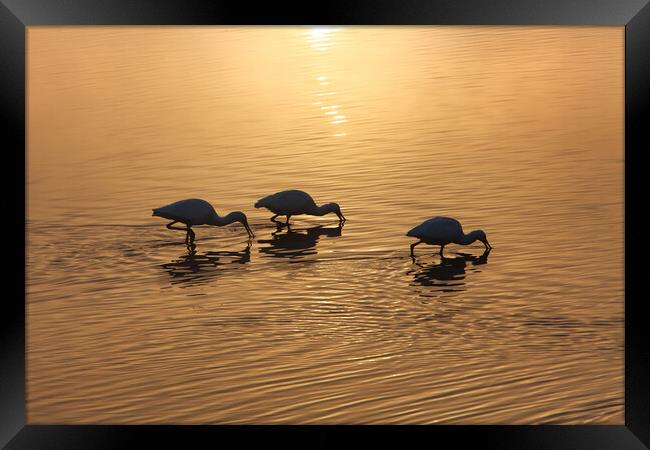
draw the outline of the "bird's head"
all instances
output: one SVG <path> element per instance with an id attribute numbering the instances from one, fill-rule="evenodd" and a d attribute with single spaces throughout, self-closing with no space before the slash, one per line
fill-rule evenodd
<path id="1" fill-rule="evenodd" d="M 480 241 L 485 245 L 486 249 L 491 250 L 492 248 L 487 239 L 486 234 L 483 230 L 477 230 L 472 233 L 474 236 L 475 240 L 479 240 Z"/>
<path id="2" fill-rule="evenodd" d="M 333 212 L 338 216 L 340 221 L 345 221 L 346 219 L 343 215 L 341 211 L 340 207 L 337 203 L 333 202 L 332 202 L 325 205 L 326 209 L 330 212 Z"/>
<path id="3" fill-rule="evenodd" d="M 250 238 L 254 237 L 254 235 L 248 223 L 247 217 L 243 212 L 239 211 L 236 211 L 229 214 L 231 216 L 233 223 L 234 221 L 238 222 L 242 223 L 242 224 L 245 228 Z"/>

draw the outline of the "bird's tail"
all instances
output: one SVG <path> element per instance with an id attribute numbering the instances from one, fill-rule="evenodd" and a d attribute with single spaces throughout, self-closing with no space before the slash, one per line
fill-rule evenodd
<path id="1" fill-rule="evenodd" d="M 410 230 L 406 233 L 406 236 L 413 237 L 417 237 L 419 229 L 419 226 L 417 226 Z"/>
<path id="2" fill-rule="evenodd" d="M 152 216 L 158 216 L 159 214 L 159 210 L 157 209 L 152 209 Z"/>
<path id="3" fill-rule="evenodd" d="M 259 200 L 255 203 L 254 207 L 257 208 L 265 207 L 267 203 L 266 202 L 266 201 L 268 197 L 265 197 Z"/>

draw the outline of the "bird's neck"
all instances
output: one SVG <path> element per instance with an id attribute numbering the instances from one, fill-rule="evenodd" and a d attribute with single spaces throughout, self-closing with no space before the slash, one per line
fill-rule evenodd
<path id="1" fill-rule="evenodd" d="M 209 223 L 212 225 L 217 226 L 224 226 L 234 222 L 236 220 L 233 213 L 230 213 L 225 216 L 219 216 L 216 214 L 212 217 Z"/>
<path id="2" fill-rule="evenodd" d="M 322 216 L 331 212 L 332 212 L 330 205 L 326 204 L 325 205 L 317 206 L 313 207 L 309 213 L 311 215 L 318 216 Z"/>
<path id="3" fill-rule="evenodd" d="M 464 234 L 458 239 L 457 243 L 463 245 L 468 245 L 476 241 L 477 240 L 476 231 L 474 231 L 467 234 Z"/>

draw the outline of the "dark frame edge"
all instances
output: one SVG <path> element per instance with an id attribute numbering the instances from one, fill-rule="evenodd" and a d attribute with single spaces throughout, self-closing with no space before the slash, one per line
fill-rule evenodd
<path id="1" fill-rule="evenodd" d="M 636 242 L 643 238 L 640 213 L 631 205 L 636 203 L 637 188 L 642 185 L 643 173 L 640 164 L 630 163 L 638 160 L 647 147 L 647 126 L 650 121 L 649 107 L 650 53 L 650 3 L 646 3 L 630 20 L 625 27 L 625 223 L 625 242 Z M 638 280 L 642 279 L 642 267 L 635 263 L 641 259 L 641 249 L 637 246 L 631 245 L 625 247 L 625 289 L 626 296 L 625 309 L 625 425 L 645 446 L 650 446 L 650 388 L 648 384 L 650 377 L 650 349 L 647 344 L 645 316 L 642 299 L 636 291 Z"/>
<path id="2" fill-rule="evenodd" d="M 628 23 L 644 5 L 644 0 L 498 0 L 403 0 L 399 3 L 392 0 L 331 0 L 320 2 L 317 9 L 306 3 L 282 4 L 263 2 L 254 5 L 232 0 L 131 0 L 2 0 L 23 23 L 30 25 L 65 25 L 72 24 L 95 25 L 177 25 L 181 24 L 204 25 L 226 24 L 231 25 L 264 25 L 268 24 L 287 25 L 357 25 L 361 24 L 388 25 L 596 25 L 622 26 Z"/>
<path id="3" fill-rule="evenodd" d="M 42 448 L 29 446 L 28 442 L 50 442 L 46 438 L 58 437 L 60 443 L 70 443 L 74 449 L 78 439 L 106 438 L 116 432 L 119 437 L 105 441 L 125 444 L 132 441 L 126 436 L 138 436 L 150 432 L 169 437 L 189 435 L 190 427 L 148 426 L 52 426 L 26 425 L 25 346 L 25 297 L 10 296 L 2 304 L 0 352 L 0 445 L 16 448 Z M 640 249 L 625 246 L 625 288 L 626 296 L 625 329 L 625 426 L 543 426 L 535 428 L 561 436 L 569 448 L 591 448 L 584 439 L 567 430 L 572 427 L 576 433 L 588 433 L 605 448 L 639 448 L 650 445 L 650 388 L 647 383 L 650 378 L 650 351 L 646 344 L 643 309 L 641 302 L 631 303 L 629 296 L 633 289 L 632 279 L 639 281 L 643 267 L 635 263 L 640 257 Z M 635 188 L 641 185 L 641 165 L 630 163 L 637 160 L 642 151 L 646 124 L 650 123 L 648 103 L 650 72 L 650 63 L 645 56 L 650 53 L 650 4 L 646 2 L 625 24 L 625 227 L 626 243 L 641 238 L 639 215 L 631 206 Z M 4 3 L 0 3 L 0 56 L 3 64 L 0 73 L 0 110 L 5 123 L 5 154 L 10 156 L 10 167 L 25 166 L 25 73 L 26 27 L 29 17 L 15 14 Z M 550 441 L 538 440 L 528 426 L 495 427 L 500 437 L 504 432 L 515 436 L 503 448 L 518 448 L 525 443 L 538 448 L 544 443 L 550 445 Z M 306 428 L 312 433 L 311 438 L 318 436 L 330 441 L 344 434 L 326 427 L 291 427 L 268 428 L 260 435 L 270 437 L 290 437 L 289 432 L 302 434 Z M 11 177 L 4 177 L 5 194 L 2 205 L 15 211 L 25 210 L 25 179 L 21 193 Z M 8 276 L 15 280 L 25 279 L 25 240 L 14 239 Z M 191 428 L 213 438 L 235 433 L 231 427 L 198 427 Z M 9 225 L 14 236 L 25 236 L 25 223 L 15 222 Z M 439 427 L 444 434 L 458 439 L 461 433 L 449 431 L 455 427 Z M 495 434 L 478 425 L 478 436 L 495 438 Z M 433 433 L 407 427 L 410 432 L 432 438 L 437 436 Z M 618 446 L 609 446 L 613 443 L 602 434 L 606 430 L 616 436 Z M 208 18 L 206 23 L 227 23 L 228 17 Z M 516 21 L 516 17 L 509 17 L 503 25 Z M 158 23 L 171 23 L 169 16 Z M 408 21 L 408 16 L 395 19 Z M 620 24 L 616 18 L 610 24 Z M 396 436 L 407 437 L 401 431 Z"/>
<path id="4" fill-rule="evenodd" d="M 25 210 L 25 196 L 24 169 L 21 174 L 17 168 L 25 166 L 25 40 L 26 26 L 10 9 L 0 2 L 0 59 L 2 63 L 0 71 L 0 112 L 3 123 L 3 136 L 5 143 L 3 156 L 8 159 L 5 174 L 2 178 L 3 193 L 2 202 L 2 209 L 15 211 L 16 215 Z M 25 346 L 25 302 L 24 291 L 20 296 L 14 291 L 9 294 L 5 293 L 2 303 L 2 313 L 0 317 L 0 393 L 0 446 L 4 446 L 14 435 L 24 428 L 26 421 Z M 13 284 L 25 279 L 25 224 L 19 220 L 7 225 L 12 236 L 10 258 L 12 262 L 3 274 Z M 21 179 L 20 184 L 15 181 Z"/>
<path id="5" fill-rule="evenodd" d="M 215 448 L 216 443 L 232 441 L 243 447 L 259 443 L 277 442 L 288 448 L 304 448 L 306 443 L 315 448 L 329 448 L 353 437 L 370 444 L 379 443 L 403 447 L 405 442 L 453 442 L 453 448 L 498 448 L 504 450 L 536 449 L 573 450 L 640 450 L 646 447 L 623 425 L 476 425 L 470 426 L 448 425 L 424 426 L 410 425 L 376 426 L 350 425 L 333 427 L 325 425 L 160 425 L 121 426 L 117 425 L 28 425 L 19 432 L 10 443 L 6 450 L 39 450 L 45 448 L 60 448 L 68 450 L 141 448 L 140 443 L 154 444 L 155 448 L 186 448 L 191 441 L 191 448 Z"/>

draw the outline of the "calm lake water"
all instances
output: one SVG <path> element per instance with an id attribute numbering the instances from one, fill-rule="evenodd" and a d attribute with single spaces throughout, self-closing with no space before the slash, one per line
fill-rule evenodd
<path id="1" fill-rule="evenodd" d="M 624 424 L 623 27 L 264 27 L 28 27 L 27 410 L 29 423 L 215 423 Z M 249 247 L 243 227 L 196 227 L 196 248 L 186 248 L 183 232 L 166 230 L 164 220 L 151 216 L 151 209 L 192 196 L 207 199 L 221 215 L 237 209 L 246 212 L 256 236 Z M 412 262 L 406 230 L 435 215 L 457 217 L 467 231 L 484 229 L 494 249 L 485 256 L 481 242 L 466 247 L 449 245 L 442 260 L 434 247 L 420 245 Z M 277 229 L 266 210 L 252 208 L 259 197 L 288 188 L 306 190 L 320 203 L 338 201 L 348 221 L 340 228 L 335 216 L 292 218 L 292 229 Z"/>

